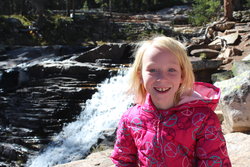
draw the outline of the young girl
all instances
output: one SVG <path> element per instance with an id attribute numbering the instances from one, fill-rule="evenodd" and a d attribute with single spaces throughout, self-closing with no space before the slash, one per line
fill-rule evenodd
<path id="1" fill-rule="evenodd" d="M 160 36 L 148 41 L 144 41 L 137 50 L 134 63 L 132 67 L 129 92 L 135 96 L 136 105 L 123 114 L 118 127 L 117 134 L 117 138 L 113 152 L 111 156 L 112 161 L 118 166 L 134 167 L 138 166 L 145 167 L 192 167 L 196 166 L 201 167 L 230 167 L 231 165 L 227 152 L 226 143 L 221 130 L 220 123 L 214 111 L 218 103 L 220 95 L 220 90 L 211 84 L 205 83 L 194 83 L 194 76 L 191 64 L 187 56 L 185 48 L 182 44 L 175 40 L 164 36 Z"/>

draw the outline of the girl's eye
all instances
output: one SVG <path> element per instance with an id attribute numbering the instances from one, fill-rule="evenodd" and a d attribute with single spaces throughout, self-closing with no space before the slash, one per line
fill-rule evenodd
<path id="1" fill-rule="evenodd" d="M 167 71 L 171 72 L 175 72 L 176 70 L 173 68 L 171 68 Z"/>
<path id="2" fill-rule="evenodd" d="M 150 69 L 149 72 L 156 72 L 158 70 L 154 69 Z"/>

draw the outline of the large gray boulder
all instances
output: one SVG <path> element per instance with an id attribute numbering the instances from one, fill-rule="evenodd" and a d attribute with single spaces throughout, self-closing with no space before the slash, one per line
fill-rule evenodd
<path id="1" fill-rule="evenodd" d="M 220 107 L 222 111 L 224 116 L 223 129 L 225 133 L 239 131 L 241 132 L 250 130 L 250 109 L 249 111 L 250 105 L 250 72 L 249 70 L 231 79 L 219 82 L 216 82 L 215 85 L 216 86 L 220 88 L 222 92 L 219 107 Z"/>

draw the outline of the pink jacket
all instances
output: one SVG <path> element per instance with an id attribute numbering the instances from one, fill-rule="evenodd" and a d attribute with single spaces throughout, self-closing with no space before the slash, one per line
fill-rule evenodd
<path id="1" fill-rule="evenodd" d="M 218 103 L 220 95 L 220 90 L 211 84 L 205 83 L 195 83 L 193 95 L 191 96 L 182 97 L 178 106 L 165 110 L 157 110 L 152 103 L 149 94 L 144 105 L 136 105 L 123 114 L 118 127 L 117 134 L 117 138 L 113 152 L 111 156 L 112 161 L 118 166 L 134 167 L 138 166 L 145 167 L 190 167 L 194 166 L 203 167 L 232 167 L 227 152 L 226 143 L 221 130 L 220 123 L 214 111 Z"/>

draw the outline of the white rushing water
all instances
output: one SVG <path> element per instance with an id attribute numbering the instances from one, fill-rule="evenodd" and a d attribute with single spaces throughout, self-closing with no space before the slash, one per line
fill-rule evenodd
<path id="1" fill-rule="evenodd" d="M 124 93 L 125 88 L 127 81 L 127 75 L 123 74 L 128 72 L 120 71 L 117 76 L 108 79 L 98 86 L 98 91 L 93 95 L 91 99 L 86 101 L 86 105 L 79 117 L 75 122 L 70 123 L 66 126 L 63 129 L 54 139 L 53 143 L 49 145 L 47 149 L 39 155 L 30 159 L 27 164 L 27 166 L 32 167 L 48 167 L 80 159 L 84 154 L 88 152 L 92 145 L 96 143 L 101 131 L 116 127 L 119 120 L 122 114 L 128 107 L 132 103 L 132 98 L 128 98 Z"/>

